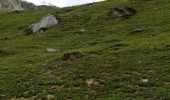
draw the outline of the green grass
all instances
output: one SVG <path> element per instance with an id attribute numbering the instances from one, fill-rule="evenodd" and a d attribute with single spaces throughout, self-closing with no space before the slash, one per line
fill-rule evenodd
<path id="1" fill-rule="evenodd" d="M 9 100 L 12 98 L 17 98 L 17 100 L 24 98 L 27 100 L 37 99 L 46 100 L 48 95 L 53 95 L 58 100 L 67 100 L 65 99 L 77 100 L 81 99 L 86 100 L 148 100 L 170 100 L 170 45 L 169 40 L 170 42 L 170 19 L 170 5 L 169 0 L 109 0 L 105 2 L 96 3 L 91 7 L 88 5 L 60 9 L 42 10 L 31 10 L 19 12 L 0 12 L 0 38 L 7 38 L 0 40 L 0 99 L 5 100 Z M 39 34 L 26 35 L 25 31 L 31 23 L 35 22 L 48 13 L 51 13 L 55 15 L 59 18 L 59 24 Z M 120 18 L 115 19 L 108 16 L 110 9 L 114 7 L 124 7 L 125 5 L 136 9 L 138 13 L 134 16 L 130 17 L 126 19 Z M 51 53 L 46 51 L 47 48 L 52 48 L 61 49 L 61 51 Z M 146 30 L 139 32 L 135 32 L 134 29 L 139 29 L 142 28 L 146 28 Z M 142 82 L 143 79 L 148 79 L 148 82 Z M 85 32 L 81 32 L 80 29 L 85 29 Z"/>

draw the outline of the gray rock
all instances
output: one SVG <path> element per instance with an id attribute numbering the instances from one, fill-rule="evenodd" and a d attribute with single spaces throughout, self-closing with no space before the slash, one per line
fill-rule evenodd
<path id="1" fill-rule="evenodd" d="M 149 79 L 141 79 L 142 82 L 145 83 L 149 82 Z"/>
<path id="2" fill-rule="evenodd" d="M 134 31 L 132 32 L 141 32 L 147 30 L 147 28 L 137 28 L 132 30 Z"/>
<path id="3" fill-rule="evenodd" d="M 56 100 L 55 96 L 53 95 L 47 95 L 47 100 Z"/>
<path id="4" fill-rule="evenodd" d="M 113 8 L 111 12 L 110 13 L 111 16 L 114 17 L 125 17 L 134 15 L 136 12 L 137 11 L 132 8 L 128 7 L 124 7 L 122 8 Z"/>
<path id="5" fill-rule="evenodd" d="M 43 32 L 44 30 L 53 26 L 59 23 L 58 22 L 58 21 L 54 15 L 48 14 L 48 15 L 42 18 L 39 22 L 35 23 L 34 22 L 31 26 L 30 24 L 30 29 L 31 29 L 33 33 L 39 32 Z"/>
<path id="6" fill-rule="evenodd" d="M 80 29 L 81 32 L 85 32 L 87 30 L 83 29 Z"/>
<path id="7" fill-rule="evenodd" d="M 53 52 L 62 51 L 60 49 L 47 48 L 47 52 Z"/>

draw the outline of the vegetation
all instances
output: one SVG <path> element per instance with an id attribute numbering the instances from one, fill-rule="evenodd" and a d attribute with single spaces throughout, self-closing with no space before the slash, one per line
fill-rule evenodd
<path id="1" fill-rule="evenodd" d="M 0 12 L 0 99 L 5 100 L 19 100 L 24 98 L 27 100 L 35 100 L 39 99 L 44 100 L 50 99 L 65 100 L 77 100 L 81 99 L 86 100 L 95 100 L 99 99 L 106 100 L 170 100 L 170 39 L 170 19 L 170 5 L 169 0 L 109 0 L 105 2 L 96 3 L 92 5 L 87 5 L 60 9 L 40 10 L 30 10 L 18 12 Z M 39 20 L 43 16 L 49 13 L 54 14 L 59 20 L 59 24 L 41 33 L 26 35 L 26 31 L 29 25 Z M 137 14 L 128 18 L 113 18 L 108 16 L 111 9 L 115 7 L 125 7 L 123 6 L 131 7 L 137 10 Z M 55 52 L 47 52 L 47 48 L 61 49 Z"/>

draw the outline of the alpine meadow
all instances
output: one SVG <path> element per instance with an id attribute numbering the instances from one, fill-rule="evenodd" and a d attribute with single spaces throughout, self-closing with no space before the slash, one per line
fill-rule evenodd
<path id="1" fill-rule="evenodd" d="M 91 3 L 77 6 L 61 8 L 50 5 L 45 5 L 37 6 L 31 3 L 25 1 L 15 0 L 0 0 L 0 100 L 170 100 L 170 0 L 108 0 L 101 2 Z"/>

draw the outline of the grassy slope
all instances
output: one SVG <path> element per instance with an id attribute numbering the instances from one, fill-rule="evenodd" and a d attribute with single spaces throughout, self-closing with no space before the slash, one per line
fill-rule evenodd
<path id="1" fill-rule="evenodd" d="M 0 99 L 19 98 L 23 97 L 26 98 L 36 98 L 46 99 L 46 95 L 55 95 L 56 99 L 62 100 L 65 99 L 90 99 L 123 100 L 127 99 L 128 100 L 134 99 L 139 100 L 147 99 L 151 100 L 160 99 L 170 99 L 170 51 L 170 34 L 170 20 L 169 22 L 170 16 L 170 5 L 169 0 L 153 0 L 145 1 L 139 0 L 137 3 L 132 0 L 108 0 L 110 1 L 95 4 L 91 8 L 87 5 L 78 7 L 74 7 L 57 10 L 30 11 L 26 11 L 19 13 L 0 13 L 0 36 L 10 38 L 6 40 L 0 40 Z M 59 17 L 60 23 L 54 27 L 49 29 L 45 32 L 40 34 L 24 35 L 24 31 L 29 25 L 48 13 L 52 13 Z M 111 7 L 127 6 L 134 7 L 138 12 L 136 15 L 127 19 L 114 19 L 107 16 Z M 77 59 L 72 59 L 71 61 L 63 60 L 64 55 L 70 52 L 76 52 L 84 52 L 84 56 Z M 51 53 L 46 52 L 46 48 L 57 48 L 63 51 Z M 140 32 L 134 32 L 132 31 L 137 28 L 147 28 L 147 30 Z M 86 85 L 89 79 L 93 81 L 91 85 Z M 147 79 L 150 80 L 146 83 L 141 81 L 143 79 Z M 79 29 L 85 29 L 86 31 L 82 34 Z"/>

